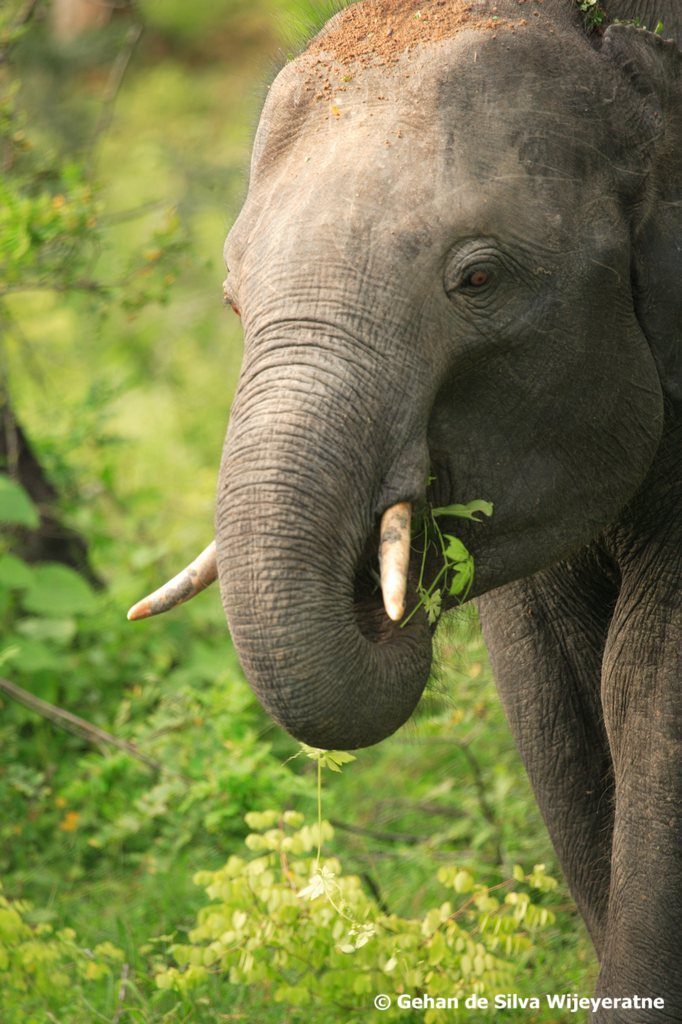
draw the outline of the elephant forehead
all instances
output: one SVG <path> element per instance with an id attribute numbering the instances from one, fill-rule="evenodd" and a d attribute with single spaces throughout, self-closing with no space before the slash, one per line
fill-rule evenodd
<path id="1" fill-rule="evenodd" d="M 473 233 L 543 238 L 550 247 L 569 241 L 589 204 L 582 201 L 587 182 L 595 193 L 608 194 L 600 178 L 613 173 L 607 131 L 600 112 L 598 58 L 582 40 L 567 54 L 566 42 L 534 23 L 502 35 L 464 28 L 456 35 L 418 46 L 389 67 L 366 66 L 348 73 L 320 53 L 308 51 L 285 68 L 271 88 L 255 144 L 248 200 L 228 239 L 227 264 L 235 266 L 251 242 L 300 246 L 307 234 L 316 246 L 326 225 L 337 247 L 346 236 L 367 243 L 393 234 L 429 238 L 440 248 L 445 240 Z M 319 92 L 318 74 L 330 88 Z M 593 209 L 589 217 L 600 219 L 601 211 Z M 566 76 L 567 62 L 574 71 L 570 79 Z"/>
<path id="2" fill-rule="evenodd" d="M 421 159 L 435 160 L 468 149 L 479 166 L 499 160 L 501 152 L 524 146 L 526 163 L 547 149 L 575 173 L 585 169 L 571 166 L 579 148 L 590 152 L 592 163 L 606 141 L 599 60 L 580 37 L 558 35 L 541 21 L 516 20 L 508 28 L 492 32 L 466 22 L 456 35 L 432 39 L 400 53 L 392 63 L 337 60 L 323 45 L 335 32 L 325 33 L 309 50 L 285 67 L 271 87 L 255 141 L 252 163 L 252 181 L 269 174 L 283 162 L 289 171 L 300 161 L 318 159 L 325 150 L 338 162 L 347 154 L 366 168 L 378 162 L 377 150 L 390 148 L 401 138 L 414 150 L 415 176 Z"/>
<path id="3" fill-rule="evenodd" d="M 453 72 L 466 77 L 468 58 L 476 54 L 477 32 L 470 27 L 461 34 L 466 38 L 462 46 L 456 38 L 434 40 L 400 53 L 390 64 L 355 59 L 339 60 L 321 44 L 315 43 L 299 57 L 284 67 L 271 86 L 261 116 L 252 157 L 252 174 L 265 172 L 292 149 L 301 138 L 307 145 L 317 134 L 330 139 L 347 125 L 390 130 L 397 122 L 418 127 L 424 135 L 433 126 L 438 104 L 444 100 L 443 84 L 449 80 Z"/>
<path id="4" fill-rule="evenodd" d="M 497 13 L 499 7 L 480 3 L 474 4 L 469 0 L 360 0 L 336 15 L 310 45 L 307 51 L 313 56 L 324 55 L 346 66 L 389 66 L 397 62 L 406 51 L 419 46 L 454 36 L 463 30 L 476 28 L 496 32 L 510 23 Z"/>
<path id="5" fill-rule="evenodd" d="M 380 117 L 355 118 L 342 112 L 292 144 L 286 158 L 252 176 L 249 195 L 235 235 L 246 245 L 251 241 L 267 246 L 299 248 L 309 238 L 310 246 L 318 249 L 325 237 L 339 247 L 345 237 L 359 246 L 384 240 L 383 252 L 389 253 L 393 236 L 419 240 L 418 251 L 434 246 L 440 249 L 460 236 L 477 235 L 538 237 L 535 227 L 540 220 L 545 237 L 549 228 L 558 245 L 561 241 L 561 224 L 569 233 L 589 204 L 579 201 L 587 181 L 598 182 L 593 145 L 563 135 L 560 121 L 551 122 L 552 130 L 546 134 L 523 117 L 498 125 L 491 119 L 480 119 L 478 133 L 465 122 L 419 124 L 388 108 Z M 589 216 L 594 219 L 600 212 L 592 210 Z"/>

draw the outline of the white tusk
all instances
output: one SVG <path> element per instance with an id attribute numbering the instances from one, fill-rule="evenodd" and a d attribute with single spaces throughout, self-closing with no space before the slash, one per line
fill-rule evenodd
<path id="1" fill-rule="evenodd" d="M 165 612 L 189 600 L 205 589 L 217 579 L 216 545 L 214 540 L 193 562 L 172 579 L 157 590 L 134 605 L 127 613 L 128 620 L 139 620 Z"/>
<path id="2" fill-rule="evenodd" d="M 404 614 L 410 551 L 410 528 L 411 508 L 410 503 L 404 502 L 395 505 L 384 512 L 381 520 L 379 554 L 382 593 L 385 610 L 390 619 L 394 621 L 400 620 Z"/>

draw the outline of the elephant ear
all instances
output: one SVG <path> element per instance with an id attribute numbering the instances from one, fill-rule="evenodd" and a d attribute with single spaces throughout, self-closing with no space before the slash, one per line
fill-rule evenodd
<path id="1" fill-rule="evenodd" d="M 630 156 L 637 160 L 641 185 L 632 207 L 632 283 L 635 312 L 652 351 L 664 391 L 673 398 L 682 400 L 682 193 L 682 54 L 675 42 L 631 26 L 611 25 L 603 37 L 601 53 L 617 69 L 619 83 L 625 86 L 625 94 L 619 88 L 616 95 L 619 120 L 626 119 L 616 129 L 625 139 Z"/>

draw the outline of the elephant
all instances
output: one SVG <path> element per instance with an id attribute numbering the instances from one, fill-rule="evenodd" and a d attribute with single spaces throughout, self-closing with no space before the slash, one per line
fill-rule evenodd
<path id="1" fill-rule="evenodd" d="M 467 601 L 475 599 L 501 699 L 565 876 L 601 963 L 593 1021 L 630 1024 L 682 1021 L 682 600 L 682 416 L 681 10 L 677 0 L 603 0 L 600 7 L 561 0 L 361 0 L 337 13 L 299 56 L 285 64 L 269 90 L 254 142 L 248 194 L 226 243 L 225 299 L 243 319 L 244 357 L 223 454 L 217 498 L 216 541 L 189 568 L 131 612 L 133 619 L 180 604 L 218 576 L 230 630 L 248 680 L 268 712 L 295 737 L 319 748 L 351 749 L 378 743 L 410 718 L 429 676 L 434 626 L 421 607 L 411 617 L 422 559 L 429 579 L 439 571 L 439 552 L 409 529 L 413 512 L 478 499 L 493 502 L 493 516 L 482 522 L 444 517 L 443 529 L 459 536 L 476 561 Z M 628 1010 L 623 998 L 664 998 L 665 1008 Z"/>

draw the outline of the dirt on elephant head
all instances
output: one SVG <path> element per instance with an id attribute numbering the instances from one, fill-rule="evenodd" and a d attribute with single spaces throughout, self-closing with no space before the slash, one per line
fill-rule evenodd
<path id="1" fill-rule="evenodd" d="M 464 29 L 484 29 L 493 30 L 513 27 L 514 23 L 498 15 L 495 4 L 472 3 L 461 0 L 361 0 L 347 8 L 334 19 L 332 25 L 313 40 L 307 52 L 314 57 L 325 53 L 341 64 L 380 65 L 384 66 L 396 63 L 404 52 L 419 44 L 451 37 Z M 516 0 L 521 5 L 527 0 Z"/>

